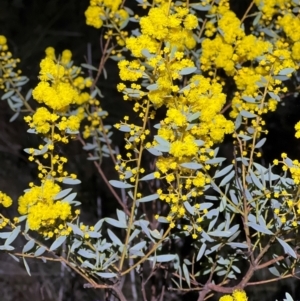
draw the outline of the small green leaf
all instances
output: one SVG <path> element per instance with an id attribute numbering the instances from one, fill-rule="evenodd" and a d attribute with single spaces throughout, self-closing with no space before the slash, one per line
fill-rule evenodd
<path id="1" fill-rule="evenodd" d="M 4 244 L 6 246 L 10 245 L 17 237 L 20 232 L 20 226 L 17 226 L 11 233 L 6 240 Z"/>
<path id="2" fill-rule="evenodd" d="M 255 103 L 256 101 L 256 99 L 252 97 L 248 96 L 242 96 L 241 98 L 245 101 L 251 103 Z"/>
<path id="3" fill-rule="evenodd" d="M 278 74 L 279 75 L 287 75 L 292 73 L 296 70 L 293 68 L 285 68 L 281 70 Z"/>
<path id="4" fill-rule="evenodd" d="M 141 178 L 140 181 L 145 181 L 154 179 L 154 173 L 155 172 L 151 173 Z"/>
<path id="5" fill-rule="evenodd" d="M 248 118 L 253 118 L 257 117 L 257 115 L 249 112 L 245 110 L 243 110 L 240 112 L 241 116 Z"/>
<path id="6" fill-rule="evenodd" d="M 281 239 L 276 237 L 277 241 L 280 243 L 283 248 L 285 253 L 295 258 L 296 259 L 297 259 L 297 255 L 290 245 L 285 242 L 285 241 Z"/>
<path id="7" fill-rule="evenodd" d="M 116 277 L 118 276 L 114 273 L 106 273 L 96 272 L 95 274 L 102 278 L 107 278 L 105 279 L 110 278 Z"/>
<path id="8" fill-rule="evenodd" d="M 146 90 L 153 91 L 158 89 L 158 85 L 155 83 L 156 84 L 152 84 L 146 87 L 148 89 Z"/>
<path id="9" fill-rule="evenodd" d="M 7 99 L 12 96 L 15 92 L 14 90 L 11 90 L 2 95 L 1 100 L 3 100 Z"/>
<path id="10" fill-rule="evenodd" d="M 40 247 L 35 251 L 34 256 L 37 257 L 42 255 L 46 250 L 46 248 L 42 246 L 43 247 Z"/>
<path id="11" fill-rule="evenodd" d="M 66 202 L 71 204 L 73 200 L 74 200 L 77 195 L 77 193 L 73 193 L 69 194 L 69 195 L 60 201 L 65 202 Z"/>
<path id="12" fill-rule="evenodd" d="M 23 258 L 23 262 L 26 270 L 29 276 L 31 276 L 30 269 L 24 257 Z"/>
<path id="13" fill-rule="evenodd" d="M 184 163 L 180 164 L 181 167 L 189 169 L 195 170 L 203 168 L 203 165 L 198 163 L 190 162 L 188 163 Z"/>
<path id="14" fill-rule="evenodd" d="M 219 185 L 219 187 L 221 187 L 227 184 L 235 175 L 235 170 L 232 170 L 228 175 L 224 177 Z"/>
<path id="15" fill-rule="evenodd" d="M 130 188 L 134 187 L 133 185 L 119 181 L 115 180 L 110 180 L 109 183 L 114 187 L 118 188 L 122 188 L 127 189 L 125 188 Z"/>
<path id="16" fill-rule="evenodd" d="M 207 164 L 218 164 L 226 160 L 226 158 L 220 157 L 218 158 L 213 158 L 206 161 L 204 162 Z"/>
<path id="17" fill-rule="evenodd" d="M 258 142 L 257 143 L 255 146 L 255 148 L 261 148 L 264 144 L 267 139 L 265 138 L 263 138 Z"/>
<path id="18" fill-rule="evenodd" d="M 199 261 L 203 256 L 206 249 L 206 245 L 204 242 L 201 246 L 201 248 L 200 248 L 198 253 L 197 256 L 196 261 Z"/>
<path id="19" fill-rule="evenodd" d="M 188 269 L 186 265 L 187 264 L 183 264 L 183 271 L 184 277 L 189 287 L 190 287 L 190 277 Z"/>
<path id="20" fill-rule="evenodd" d="M 59 236 L 52 244 L 50 247 L 50 251 L 52 251 L 60 247 L 65 241 L 67 237 L 68 236 Z"/>
<path id="21" fill-rule="evenodd" d="M 126 223 L 121 222 L 112 218 L 107 217 L 107 218 L 104 219 L 107 223 L 113 225 L 113 226 L 118 228 L 122 228 L 126 229 L 127 227 Z"/>
<path id="22" fill-rule="evenodd" d="M 107 229 L 107 232 L 110 238 L 114 245 L 115 244 L 116 244 L 120 246 L 123 246 L 123 244 L 119 238 L 109 229 Z"/>
<path id="23" fill-rule="evenodd" d="M 54 196 L 53 200 L 56 200 L 64 198 L 65 196 L 69 194 L 72 190 L 72 188 L 68 188 L 68 189 L 63 190 L 59 192 L 59 193 Z"/>
<path id="24" fill-rule="evenodd" d="M 258 232 L 264 233 L 270 235 L 275 235 L 266 227 L 264 227 L 253 222 L 248 222 L 248 226 L 252 228 Z"/>
<path id="25" fill-rule="evenodd" d="M 89 64 L 83 63 L 80 65 L 84 68 L 95 71 L 97 71 L 99 70 L 95 67 Z"/>
<path id="26" fill-rule="evenodd" d="M 76 185 L 81 183 L 81 181 L 77 179 L 68 178 L 64 178 L 62 182 L 62 183 L 72 185 Z"/>
<path id="27" fill-rule="evenodd" d="M 177 255 L 171 254 L 167 254 L 169 255 L 161 255 L 150 257 L 147 259 L 151 261 L 155 260 L 157 262 L 169 262 L 175 259 Z"/>
<path id="28" fill-rule="evenodd" d="M 76 235 L 78 235 L 82 237 L 83 235 L 82 229 L 81 231 L 80 228 L 76 225 L 71 223 L 67 223 L 68 226 L 72 228 L 73 233 Z"/>
<path id="29" fill-rule="evenodd" d="M 216 173 L 213 178 L 218 178 L 223 176 L 227 174 L 232 170 L 233 166 L 233 164 L 229 165 L 221 170 L 217 172 Z"/>
<path id="30" fill-rule="evenodd" d="M 181 75 L 187 75 L 193 73 L 197 70 L 197 67 L 185 67 L 187 68 L 183 68 L 179 73 Z"/>
<path id="31" fill-rule="evenodd" d="M 24 246 L 22 250 L 22 253 L 25 253 L 29 251 L 34 247 L 35 243 L 36 242 L 32 239 L 28 241 Z"/>
<path id="32" fill-rule="evenodd" d="M 156 200 L 160 197 L 159 196 L 156 192 L 155 194 L 150 195 L 136 200 L 136 201 L 141 202 L 147 202 L 151 201 Z"/>
<path id="33" fill-rule="evenodd" d="M 77 251 L 77 255 L 78 254 L 83 257 L 90 259 L 95 259 L 96 257 L 95 253 L 92 253 L 92 251 L 84 249 L 80 249 Z"/>
<path id="34" fill-rule="evenodd" d="M 194 215 L 195 212 L 194 207 L 192 207 L 188 201 L 185 201 L 183 204 L 187 211 L 192 215 Z"/>

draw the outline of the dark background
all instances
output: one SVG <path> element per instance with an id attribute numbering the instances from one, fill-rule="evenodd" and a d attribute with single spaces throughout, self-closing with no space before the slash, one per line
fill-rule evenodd
<path id="1" fill-rule="evenodd" d="M 40 61 L 44 56 L 45 47 L 53 46 L 58 54 L 65 49 L 70 49 L 73 54 L 73 60 L 77 66 L 86 61 L 88 44 L 91 43 L 93 64 L 97 66 L 101 57 L 100 38 L 102 31 L 86 25 L 84 13 L 90 1 L 84 0 L 0 0 L 0 33 L 8 38 L 8 44 L 13 56 L 21 59 L 19 67 L 30 80 L 29 86 L 25 87 L 24 92 L 36 85 Z M 98 301 L 103 300 L 103 293 L 82 289 L 82 282 L 73 274 L 57 265 L 51 263 L 45 264 L 34 261 L 29 261 L 32 271 L 32 277 L 28 277 L 22 265 L 12 261 L 6 253 L 0 256 L 0 301 L 30 301 L 34 300 L 57 301 Z M 10 125 L 9 120 L 13 113 L 5 101 L 0 101 L 0 190 L 5 192 L 11 196 L 15 202 L 12 210 L 4 210 L 7 215 L 12 217 L 17 215 L 17 199 L 28 186 L 28 183 L 36 179 L 36 164 L 29 163 L 22 149 L 33 146 L 37 144 L 36 138 L 26 133 L 28 127 L 20 117 Z M 114 214 L 116 204 L 100 178 L 91 162 L 86 162 L 86 154 L 81 148 L 78 142 L 74 141 L 64 150 L 70 162 L 68 166 L 70 171 L 77 173 L 82 182 L 78 190 L 78 198 L 82 203 L 82 219 L 90 224 L 95 223 L 100 217 Z M 299 142 L 294 138 L 294 124 L 300 119 L 299 108 L 299 100 L 292 96 L 285 99 L 276 113 L 267 115 L 269 133 L 267 145 L 263 149 L 263 156 L 265 165 L 279 157 L 281 152 L 287 152 L 292 159 L 300 158 Z M 106 66 L 108 77 L 107 81 L 100 77 L 98 86 L 105 97 L 101 102 L 103 108 L 110 113 L 105 124 L 113 124 L 119 121 L 125 114 L 131 114 L 131 104 L 123 101 L 121 96 L 116 91 L 115 87 L 119 80 L 115 61 L 109 61 Z M 290 280 L 265 287 L 251 289 L 251 294 L 258 300 L 274 300 L 283 296 L 284 291 L 293 292 L 298 283 Z M 236 0 L 231 2 L 233 10 L 241 17 L 251 1 Z M 107 159 L 103 164 L 103 169 L 110 179 L 115 177 L 114 165 Z M 114 146 L 123 147 L 122 133 L 116 132 L 113 137 Z M 233 154 L 229 146 L 224 145 L 225 154 L 230 158 Z M 125 3 L 130 7 L 135 7 L 136 1 L 130 0 Z"/>

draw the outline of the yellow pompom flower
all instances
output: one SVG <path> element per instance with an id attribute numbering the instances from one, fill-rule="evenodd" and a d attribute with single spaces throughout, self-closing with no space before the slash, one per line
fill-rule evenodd
<path id="1" fill-rule="evenodd" d="M 13 201 L 12 200 L 9 196 L 4 193 L 0 191 L 0 204 L 2 204 L 5 208 L 6 206 L 6 208 L 11 206 Z"/>
<path id="2" fill-rule="evenodd" d="M 0 35 L 0 45 L 3 46 L 1 45 L 6 45 L 7 41 L 6 37 L 2 35 Z"/>

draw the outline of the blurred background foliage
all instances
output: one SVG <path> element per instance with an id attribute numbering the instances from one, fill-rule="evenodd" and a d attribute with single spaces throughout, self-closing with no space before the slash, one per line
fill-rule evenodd
<path id="1" fill-rule="evenodd" d="M 71 49 L 76 66 L 86 62 L 88 48 L 91 47 L 93 64 L 97 66 L 102 55 L 100 43 L 103 32 L 87 26 L 85 22 L 84 12 L 89 4 L 89 0 L 0 0 L 0 34 L 5 35 L 14 57 L 19 57 L 21 61 L 19 67 L 30 80 L 24 91 L 36 85 L 40 61 L 44 56 L 45 47 L 53 46 L 58 54 L 65 49 Z M 46 264 L 36 261 L 30 261 L 33 276 L 29 278 L 22 265 L 19 265 L 5 254 L 0 254 L 0 281 L 1 301 L 37 300 L 52 301 L 101 301 L 105 299 L 103 292 L 83 289 L 83 282 L 75 275 L 57 264 Z M 0 101 L 0 190 L 10 195 L 15 202 L 13 208 L 4 213 L 12 218 L 17 215 L 17 199 L 28 186 L 28 183 L 36 179 L 36 170 L 34 163 L 30 163 L 24 153 L 23 148 L 38 145 L 35 135 L 26 134 L 27 126 L 20 116 L 13 124 L 8 122 L 13 113 L 5 101 Z M 75 172 L 82 181 L 78 193 L 78 198 L 82 203 L 82 221 L 94 224 L 100 217 L 115 214 L 116 204 L 91 162 L 86 161 L 87 155 L 82 149 L 78 142 L 74 141 L 61 151 L 69 158 L 69 172 Z M 283 151 L 288 153 L 291 158 L 300 158 L 300 142 L 294 138 L 294 124 L 300 120 L 299 110 L 300 106 L 299 100 L 292 95 L 283 101 L 277 112 L 268 117 L 269 122 L 267 126 L 269 130 L 268 141 L 263 150 L 263 163 L 267 164 L 280 155 Z M 109 79 L 99 78 L 98 86 L 105 98 L 101 102 L 104 109 L 109 112 L 109 116 L 106 120 L 106 124 L 113 124 L 117 122 L 125 115 L 132 115 L 131 104 L 123 101 L 121 96 L 117 93 L 115 88 L 119 80 L 117 67 L 114 61 L 108 61 L 106 68 Z M 261 300 L 262 294 L 265 300 L 274 300 L 283 297 L 285 291 L 296 293 L 296 283 L 286 282 L 258 289 L 250 293 L 254 299 Z M 240 18 L 251 0 L 233 0 L 231 6 Z M 104 160 L 103 169 L 109 179 L 116 177 L 113 164 L 108 160 Z M 114 145 L 122 149 L 123 141 L 121 132 L 115 132 L 113 138 Z M 224 155 L 232 159 L 232 150 L 229 143 L 223 147 Z M 134 8 L 136 4 L 135 0 L 128 0 L 125 5 Z M 170 295 L 171 300 L 180 300 L 174 296 Z"/>

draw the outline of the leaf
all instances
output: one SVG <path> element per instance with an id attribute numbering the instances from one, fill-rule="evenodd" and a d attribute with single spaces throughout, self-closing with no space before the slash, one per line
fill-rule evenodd
<path id="1" fill-rule="evenodd" d="M 253 222 L 248 222 L 248 226 L 259 232 L 264 233 L 270 235 L 274 235 L 270 230 L 265 227 L 261 227 L 263 226 L 257 224 Z"/>
<path id="2" fill-rule="evenodd" d="M 207 234 L 212 236 L 219 237 L 231 237 L 229 236 L 233 233 L 229 231 L 225 231 L 215 230 L 216 231 L 208 232 Z"/>
<path id="3" fill-rule="evenodd" d="M 130 248 L 130 250 L 139 250 L 143 249 L 146 245 L 146 241 L 142 241 L 138 243 L 137 244 Z"/>
<path id="4" fill-rule="evenodd" d="M 23 258 L 23 262 L 26 270 L 29 276 L 31 276 L 30 269 L 24 257 Z"/>
<path id="5" fill-rule="evenodd" d="M 29 251 L 34 247 L 35 243 L 36 242 L 32 239 L 28 241 L 24 246 L 22 250 L 22 253 L 25 253 Z"/>
<path id="6" fill-rule="evenodd" d="M 250 175 L 253 182 L 255 186 L 261 190 L 264 190 L 264 188 L 262 184 L 252 170 L 250 170 Z"/>
<path id="7" fill-rule="evenodd" d="M 152 84 L 146 87 L 147 90 L 152 91 L 153 91 L 158 89 L 158 85 L 155 83 L 156 84 Z"/>
<path id="8" fill-rule="evenodd" d="M 239 114 L 236 119 L 235 122 L 235 130 L 237 130 L 240 126 L 242 122 L 242 119 L 241 114 Z"/>
<path id="9" fill-rule="evenodd" d="M 285 293 L 285 298 L 287 298 L 282 301 L 294 301 L 290 294 L 289 293 Z"/>
<path id="10" fill-rule="evenodd" d="M 292 73 L 296 70 L 293 68 L 285 68 L 281 70 L 278 74 L 279 75 L 287 75 Z"/>
<path id="11" fill-rule="evenodd" d="M 155 172 L 151 173 L 141 178 L 140 181 L 145 181 L 154 179 L 154 173 Z"/>
<path id="12" fill-rule="evenodd" d="M 98 146 L 95 144 L 87 143 L 83 148 L 84 150 L 89 151 L 94 149 Z"/>
<path id="13" fill-rule="evenodd" d="M 157 262 L 169 262 L 173 260 L 174 260 L 177 255 L 172 254 L 169 254 L 165 255 L 161 255 L 150 257 L 147 259 L 152 261 L 155 260 Z"/>
<path id="14" fill-rule="evenodd" d="M 122 228 L 126 229 L 127 227 L 126 223 L 121 222 L 112 218 L 107 217 L 107 218 L 104 219 L 107 223 L 118 228 Z"/>
<path id="15" fill-rule="evenodd" d="M 150 195 L 136 200 L 136 201 L 141 202 L 147 202 L 151 201 L 156 200 L 160 197 L 159 196 L 156 192 L 155 194 Z"/>
<path id="16" fill-rule="evenodd" d="M 247 102 L 251 103 L 255 103 L 256 101 L 256 99 L 252 97 L 248 96 L 242 96 L 241 98 Z"/>
<path id="17" fill-rule="evenodd" d="M 269 272 L 277 277 L 280 277 L 281 276 L 279 272 L 276 268 L 275 266 L 268 268 Z"/>
<path id="18" fill-rule="evenodd" d="M 195 212 L 194 207 L 192 207 L 188 201 L 185 201 L 183 204 L 187 211 L 192 215 L 194 215 Z"/>
<path id="19" fill-rule="evenodd" d="M 200 112 L 196 112 L 188 116 L 187 121 L 190 122 L 194 121 L 195 120 L 200 116 Z"/>
<path id="20" fill-rule="evenodd" d="M 181 167 L 189 169 L 195 170 L 203 168 L 203 165 L 198 163 L 190 162 L 188 163 L 184 163 L 180 164 Z"/>
<path id="21" fill-rule="evenodd" d="M 217 172 L 216 173 L 213 178 L 215 178 L 213 179 L 221 177 L 223 176 L 229 172 L 230 172 L 233 167 L 233 164 L 229 165 L 221 170 Z"/>
<path id="22" fill-rule="evenodd" d="M 147 148 L 145 149 L 153 155 L 156 156 L 162 156 L 162 152 L 154 147 L 150 147 L 152 148 Z"/>
<path id="23" fill-rule="evenodd" d="M 280 97 L 276 94 L 273 92 L 268 92 L 269 96 L 273 99 L 279 102 L 280 102 Z"/>
<path id="24" fill-rule="evenodd" d="M 150 230 L 151 235 L 155 238 L 157 239 L 161 239 L 162 237 L 161 233 L 156 229 L 152 230 Z"/>
<path id="25" fill-rule="evenodd" d="M 75 198 L 77 195 L 77 193 L 72 193 L 70 194 L 62 200 L 61 201 L 63 202 L 72 203 L 72 202 Z"/>
<path id="26" fill-rule="evenodd" d="M 187 68 L 183 68 L 179 73 L 181 75 L 187 75 L 193 73 L 197 70 L 197 67 L 185 67 Z"/>
<path id="27" fill-rule="evenodd" d="M 265 138 L 262 139 L 258 142 L 256 143 L 255 148 L 261 148 L 264 144 L 267 139 Z"/>
<path id="28" fill-rule="evenodd" d="M 223 178 L 219 185 L 219 187 L 221 187 L 225 185 L 233 178 L 235 174 L 235 170 L 232 170 L 227 176 Z"/>
<path id="29" fill-rule="evenodd" d="M 118 129 L 119 131 L 126 132 L 130 132 L 131 130 L 129 125 L 121 125 Z"/>
<path id="30" fill-rule="evenodd" d="M 80 228 L 76 225 L 71 223 L 67 223 L 68 226 L 72 228 L 73 233 L 76 235 L 78 235 L 82 237 L 83 235 L 82 229 L 81 231 Z"/>
<path id="31" fill-rule="evenodd" d="M 95 67 L 89 64 L 83 63 L 80 65 L 84 68 L 95 71 L 97 71 L 99 70 Z"/>
<path id="32" fill-rule="evenodd" d="M 35 251 L 34 256 L 37 257 L 43 254 L 46 250 L 46 248 L 42 246 L 42 247 L 39 248 Z"/>
<path id="33" fill-rule="evenodd" d="M 207 4 L 208 5 L 194 4 L 190 4 L 191 7 L 196 10 L 203 11 L 209 11 L 211 9 L 211 5 Z"/>
<path id="34" fill-rule="evenodd" d="M 226 158 L 218 157 L 220 158 L 216 158 L 210 159 L 204 162 L 207 164 L 218 164 L 226 160 Z"/>
<path id="35" fill-rule="evenodd" d="M 7 99 L 12 96 L 15 92 L 14 90 L 11 90 L 2 95 L 1 100 L 3 100 Z"/>
<path id="36" fill-rule="evenodd" d="M 4 244 L 6 246 L 10 245 L 17 237 L 20 232 L 20 226 L 17 226 L 11 233 L 6 240 Z"/>
<path id="37" fill-rule="evenodd" d="M 240 112 L 241 116 L 248 118 L 253 118 L 257 117 L 257 115 L 249 112 L 245 110 L 243 110 Z"/>
<path id="38" fill-rule="evenodd" d="M 19 258 L 14 255 L 10 253 L 7 254 L 10 255 L 16 262 L 20 262 Z"/>
<path id="39" fill-rule="evenodd" d="M 53 200 L 56 200 L 64 198 L 65 196 L 69 194 L 72 190 L 72 188 L 68 188 L 68 189 L 63 190 L 59 192 L 59 193 L 54 196 Z"/>
<path id="40" fill-rule="evenodd" d="M 102 278 L 111 278 L 116 277 L 118 276 L 114 273 L 106 273 L 96 272 L 95 274 Z"/>
<path id="41" fill-rule="evenodd" d="M 277 241 L 280 243 L 284 250 L 286 254 L 288 254 L 296 259 L 297 259 L 297 255 L 290 245 L 285 242 L 285 241 L 281 239 L 276 237 Z"/>
<path id="42" fill-rule="evenodd" d="M 20 112 L 19 111 L 15 113 L 9 120 L 9 122 L 12 122 L 16 120 L 19 115 Z M 15 107 L 16 109 L 16 106 Z"/>
<path id="43" fill-rule="evenodd" d="M 95 253 L 92 253 L 90 250 L 80 249 L 77 251 L 77 255 L 78 254 L 83 257 L 90 259 L 95 259 L 96 257 Z"/>
<path id="44" fill-rule="evenodd" d="M 120 246 L 123 246 L 123 244 L 119 238 L 109 229 L 107 229 L 107 232 L 109 236 L 113 243 L 114 244 L 116 244 Z"/>
<path id="45" fill-rule="evenodd" d="M 119 181 L 115 180 L 110 180 L 109 183 L 114 187 L 118 188 L 122 188 L 127 189 L 125 188 L 130 188 L 134 187 L 133 185 Z"/>
<path id="46" fill-rule="evenodd" d="M 261 12 L 258 12 L 252 23 L 254 27 L 255 26 L 259 23 L 259 22 L 261 18 L 262 14 Z"/>
<path id="47" fill-rule="evenodd" d="M 277 34 L 269 29 L 267 28 L 262 28 L 261 31 L 265 33 L 267 35 L 274 38 L 279 38 Z"/>
<path id="48" fill-rule="evenodd" d="M 76 185 L 81 183 L 82 182 L 78 179 L 67 178 L 63 178 L 63 179 L 62 183 L 72 185 Z"/>
<path id="49" fill-rule="evenodd" d="M 183 264 L 183 271 L 184 277 L 189 287 L 190 287 L 190 277 L 188 269 L 186 265 L 187 264 Z"/>
<path id="50" fill-rule="evenodd" d="M 52 244 L 50 247 L 50 251 L 52 251 L 60 247 L 65 241 L 67 237 L 68 236 L 59 236 Z"/>
<path id="51" fill-rule="evenodd" d="M 201 246 L 201 248 L 200 248 L 198 253 L 197 256 L 196 261 L 199 261 L 203 256 L 206 249 L 206 245 L 204 242 Z"/>

